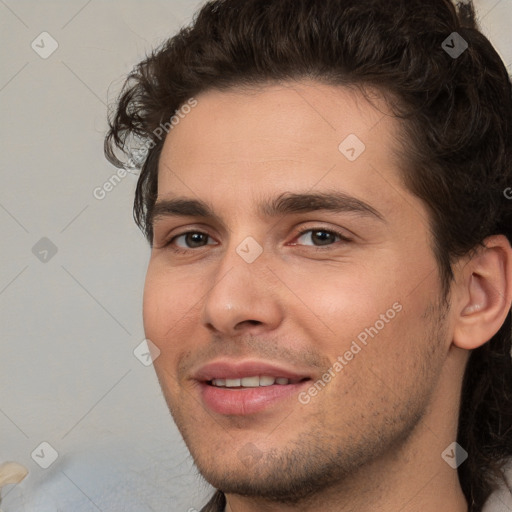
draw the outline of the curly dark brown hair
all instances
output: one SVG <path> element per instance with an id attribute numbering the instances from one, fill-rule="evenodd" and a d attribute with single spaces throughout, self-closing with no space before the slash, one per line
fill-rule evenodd
<path id="1" fill-rule="evenodd" d="M 407 187 L 429 207 L 434 250 L 445 294 L 453 278 L 452 263 L 459 257 L 470 253 L 489 235 L 504 234 L 512 243 L 512 201 L 503 194 L 512 184 L 512 93 L 510 79 L 504 64 L 488 39 L 477 28 L 472 5 L 466 1 L 456 7 L 448 0 L 217 0 L 206 3 L 191 23 L 136 66 L 128 78 L 110 118 L 110 128 L 105 140 L 105 155 L 115 166 L 142 164 L 134 204 L 134 219 L 152 243 L 151 213 L 157 196 L 158 162 L 164 140 L 161 128 L 190 98 L 211 89 L 223 89 L 307 78 L 324 83 L 380 90 L 403 125 L 402 174 Z M 471 512 L 479 512 L 503 475 L 504 464 L 512 457 L 512 407 L 511 312 L 494 338 L 471 353 L 463 383 L 457 440 L 470 456 L 457 470 Z M 456 58 L 443 49 L 442 43 L 456 31 L 469 47 Z M 134 140 L 138 145 L 139 158 L 134 160 Z M 220 491 L 214 503 L 224 503 Z"/>

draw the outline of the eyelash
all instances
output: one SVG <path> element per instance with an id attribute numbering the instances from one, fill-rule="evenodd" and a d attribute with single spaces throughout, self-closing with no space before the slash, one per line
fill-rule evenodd
<path id="1" fill-rule="evenodd" d="M 295 238 L 299 238 L 303 235 L 310 232 L 322 232 L 337 236 L 340 240 L 339 241 L 347 243 L 352 241 L 352 240 L 340 232 L 332 229 L 325 229 L 321 227 L 315 227 L 302 230 L 297 234 Z M 169 241 L 164 244 L 164 247 L 170 247 L 176 239 L 188 234 L 201 234 L 211 238 L 208 234 L 201 231 L 191 230 L 173 236 Z M 187 254 L 190 252 L 205 246 L 194 249 L 195 248 L 183 249 L 175 246 L 171 249 L 177 254 Z M 335 243 L 324 246 L 307 246 L 319 251 L 328 250 Z"/>

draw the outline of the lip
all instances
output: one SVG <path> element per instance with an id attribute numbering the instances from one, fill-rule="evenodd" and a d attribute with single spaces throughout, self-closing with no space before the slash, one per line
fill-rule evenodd
<path id="1" fill-rule="evenodd" d="M 311 378 L 311 376 L 305 372 L 300 372 L 292 370 L 283 366 L 260 361 L 237 361 L 221 360 L 209 363 L 203 366 L 195 373 L 194 378 L 199 381 L 206 382 L 214 379 L 239 378 L 254 376 L 268 376 L 277 378 L 282 377 L 292 380 L 301 380 L 307 378 Z"/>
<path id="2" fill-rule="evenodd" d="M 235 361 L 223 360 L 210 363 L 200 368 L 193 377 L 199 382 L 201 399 L 204 405 L 212 411 L 222 415 L 234 415 L 238 416 L 255 414 L 274 408 L 278 405 L 282 406 L 283 402 L 297 396 L 301 389 L 310 384 L 311 376 L 305 372 L 301 372 L 282 366 L 260 361 Z M 257 376 L 283 377 L 297 382 L 289 384 L 276 384 L 251 388 L 234 388 L 216 387 L 208 383 L 214 379 L 229 379 Z"/>

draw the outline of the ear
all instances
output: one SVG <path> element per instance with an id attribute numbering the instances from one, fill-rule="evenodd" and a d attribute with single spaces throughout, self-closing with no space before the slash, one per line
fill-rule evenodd
<path id="1" fill-rule="evenodd" d="M 456 271 L 455 286 L 458 292 L 453 296 L 458 298 L 452 303 L 455 315 L 454 321 L 453 344 L 460 348 L 470 350 L 480 347 L 492 338 L 502 326 L 511 307 L 512 301 L 512 249 L 505 235 L 497 235 L 486 238 L 483 243 L 484 247 L 480 247 L 470 258 L 463 267 Z"/>

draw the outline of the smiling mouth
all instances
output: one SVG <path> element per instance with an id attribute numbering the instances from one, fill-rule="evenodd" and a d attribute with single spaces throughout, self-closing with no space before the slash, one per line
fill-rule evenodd
<path id="1" fill-rule="evenodd" d="M 287 385 L 300 383 L 310 379 L 307 377 L 300 379 L 290 379 L 283 377 L 263 376 L 254 376 L 239 378 L 224 378 L 213 379 L 206 382 L 209 385 L 214 387 L 232 389 L 245 389 L 263 387 L 275 385 L 285 386 Z"/>
<path id="2" fill-rule="evenodd" d="M 278 413 L 281 409 L 278 404 L 282 407 L 290 407 L 296 402 L 292 399 L 305 386 L 309 386 L 310 377 L 292 375 L 284 376 L 275 371 L 275 376 L 266 374 L 255 375 L 248 372 L 242 376 L 236 371 L 218 371 L 222 376 L 209 375 L 199 380 L 200 388 L 200 397 L 205 406 L 214 412 L 226 416 L 246 416 L 265 412 L 269 414 Z"/>

